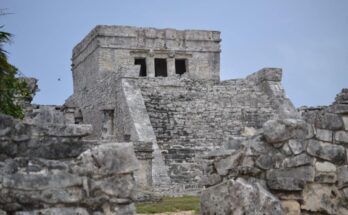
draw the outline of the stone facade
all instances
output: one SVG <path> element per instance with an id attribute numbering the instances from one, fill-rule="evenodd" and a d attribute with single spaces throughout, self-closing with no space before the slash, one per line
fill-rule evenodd
<path id="1" fill-rule="evenodd" d="M 202 214 L 228 214 L 235 210 L 249 214 L 337 214 L 342 215 L 347 213 L 348 209 L 347 187 L 348 173 L 347 146 L 348 140 L 346 135 L 348 131 L 343 122 L 348 113 L 348 92 L 345 88 L 336 98 L 336 102 L 330 106 L 317 108 L 300 108 L 303 117 L 268 120 L 256 134 L 232 141 L 224 145 L 223 149 L 210 153 L 202 158 L 205 174 L 202 183 L 208 188 L 202 192 L 201 202 Z M 235 194 L 247 196 L 242 198 L 254 199 L 252 203 L 248 201 L 243 203 L 240 198 L 236 198 Z M 256 187 L 262 187 L 249 194 L 248 192 Z M 265 195 L 270 197 L 261 197 Z"/>

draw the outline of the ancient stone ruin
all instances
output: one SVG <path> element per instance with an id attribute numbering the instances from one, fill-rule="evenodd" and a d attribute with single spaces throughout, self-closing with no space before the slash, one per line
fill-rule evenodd
<path id="1" fill-rule="evenodd" d="M 201 194 L 201 214 L 348 214 L 348 90 L 344 89 L 336 98 L 335 103 L 326 107 L 296 109 L 286 96 L 281 84 L 282 70 L 277 68 L 264 68 L 243 79 L 237 79 L 220 81 L 220 32 L 210 31 L 140 28 L 124 26 L 97 26 L 73 49 L 72 70 L 75 91 L 62 106 L 26 104 L 26 117 L 22 122 L 0 114 L 0 166 L 1 176 L 0 209 L 12 214 L 135 214 L 133 201 L 152 200 L 158 197 L 158 193 L 168 195 Z"/>

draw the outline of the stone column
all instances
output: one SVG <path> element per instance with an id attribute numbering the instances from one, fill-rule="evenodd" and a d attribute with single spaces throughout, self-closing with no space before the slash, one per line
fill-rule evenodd
<path id="1" fill-rule="evenodd" d="M 114 109 L 110 108 L 104 108 L 101 110 L 103 113 L 103 117 L 102 134 L 102 138 L 104 139 L 108 139 L 114 136 Z"/>
<path id="2" fill-rule="evenodd" d="M 168 77 L 172 77 L 176 75 L 175 66 L 175 58 L 170 57 L 170 58 L 167 59 L 167 65 Z"/>
<path id="3" fill-rule="evenodd" d="M 75 110 L 76 108 L 71 107 L 67 107 L 64 109 L 64 113 L 65 123 L 68 124 L 75 124 Z"/>
<path id="4" fill-rule="evenodd" d="M 155 69 L 154 58 L 154 54 L 153 50 L 150 50 L 149 55 L 150 56 L 146 57 L 146 61 L 147 73 L 147 77 L 155 77 Z"/>

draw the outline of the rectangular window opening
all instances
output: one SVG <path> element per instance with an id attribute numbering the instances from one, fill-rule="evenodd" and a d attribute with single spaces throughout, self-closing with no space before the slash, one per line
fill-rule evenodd
<path id="1" fill-rule="evenodd" d="M 162 58 L 156 58 L 155 61 L 155 77 L 167 77 L 167 63 L 166 59 Z"/>
<path id="2" fill-rule="evenodd" d="M 186 59 L 175 59 L 175 64 L 176 74 L 182 75 L 182 74 L 186 73 Z"/>
<path id="3" fill-rule="evenodd" d="M 147 75 L 146 66 L 146 62 L 145 58 L 135 58 L 134 63 L 136 65 L 140 65 L 140 69 L 139 76 L 142 77 L 146 77 Z"/>

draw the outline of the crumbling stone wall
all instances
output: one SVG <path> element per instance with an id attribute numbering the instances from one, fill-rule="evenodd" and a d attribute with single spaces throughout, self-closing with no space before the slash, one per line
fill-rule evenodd
<path id="1" fill-rule="evenodd" d="M 83 215 L 96 214 L 134 214 L 133 195 L 135 184 L 134 173 L 138 166 L 132 143 L 120 143 L 82 140 L 83 137 L 91 133 L 92 129 L 91 125 L 59 124 L 49 123 L 40 125 L 24 123 L 5 115 L 0 115 L 0 213 L 27 215 L 34 214 L 79 214 Z M 136 147 L 136 151 L 144 151 L 140 148 Z M 142 148 L 149 148 L 143 144 Z"/>
<path id="2" fill-rule="evenodd" d="M 336 98 L 335 103 L 328 107 L 314 108 L 301 108 L 302 118 L 273 119 L 268 121 L 253 135 L 233 140 L 228 143 L 219 151 L 211 152 L 203 158 L 205 176 L 202 183 L 208 188 L 202 192 L 201 202 L 202 214 L 229 214 L 235 211 L 247 214 L 348 214 L 348 197 L 347 193 L 348 185 L 348 126 L 347 122 L 348 108 L 348 90 L 344 89 Z M 242 202 L 247 197 L 248 201 Z"/>
<path id="3" fill-rule="evenodd" d="M 186 192 L 199 189 L 199 183 L 202 175 L 200 166 L 197 161 L 197 157 L 207 152 L 217 149 L 248 130 L 260 128 L 264 122 L 283 113 L 280 109 L 286 98 L 282 89 L 269 90 L 271 85 L 267 81 L 280 86 L 281 74 L 280 69 L 264 69 L 244 79 L 229 80 L 220 82 L 208 81 L 199 81 L 182 78 L 157 78 L 153 79 L 145 78 L 140 78 L 138 82 L 141 88 L 147 111 L 159 145 L 169 170 L 172 186 L 172 193 Z M 293 106 L 289 107 L 294 110 Z"/>

